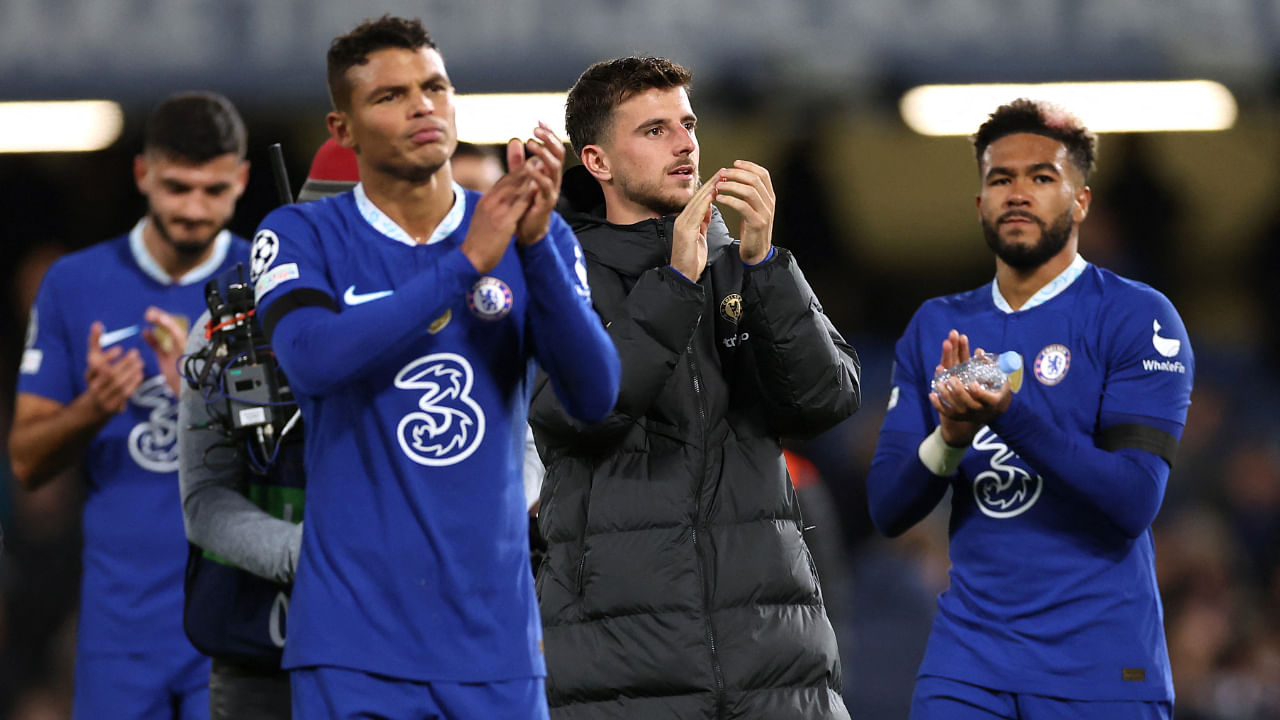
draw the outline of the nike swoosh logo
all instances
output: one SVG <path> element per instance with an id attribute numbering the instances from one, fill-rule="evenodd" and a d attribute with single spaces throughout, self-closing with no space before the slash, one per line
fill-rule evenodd
<path id="1" fill-rule="evenodd" d="M 357 294 L 355 291 L 355 286 L 351 285 L 346 290 L 343 297 L 344 301 L 348 306 L 352 306 L 380 299 L 393 294 L 393 290 L 388 290 Z"/>
<path id="2" fill-rule="evenodd" d="M 100 334 L 99 347 L 104 348 L 114 344 L 139 333 L 141 328 L 139 324 Z"/>

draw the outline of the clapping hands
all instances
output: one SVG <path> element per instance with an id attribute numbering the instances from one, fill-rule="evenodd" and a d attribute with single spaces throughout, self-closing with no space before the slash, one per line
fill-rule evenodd
<path id="1" fill-rule="evenodd" d="M 522 142 L 516 138 L 508 142 L 507 151 L 508 172 L 483 196 L 478 203 L 462 250 L 482 274 L 496 267 L 514 234 L 519 245 L 531 245 L 541 240 L 548 232 L 551 213 L 558 199 L 565 151 L 563 143 L 549 127 L 540 122 L 532 139 Z"/>

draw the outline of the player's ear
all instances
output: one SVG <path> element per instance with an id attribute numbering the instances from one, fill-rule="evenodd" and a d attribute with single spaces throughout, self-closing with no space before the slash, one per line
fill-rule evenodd
<path id="1" fill-rule="evenodd" d="M 326 116 L 326 124 L 331 135 L 338 144 L 347 149 L 356 150 L 355 140 L 351 132 L 349 119 L 346 114 L 340 111 L 331 111 Z"/>
<path id="2" fill-rule="evenodd" d="M 145 154 L 139 154 L 135 156 L 133 166 L 133 172 L 136 184 L 141 194 L 147 194 L 147 188 L 148 163 Z"/>
<path id="3" fill-rule="evenodd" d="M 604 149 L 598 145 L 588 145 L 583 148 L 580 157 L 581 162 L 592 175 L 600 182 L 609 182 L 612 178 L 611 163 Z"/>
<path id="4" fill-rule="evenodd" d="M 980 160 L 978 169 L 979 173 L 979 192 L 975 196 L 975 205 L 980 215 L 981 214 L 983 202 L 983 196 L 985 191 L 986 185 L 984 178 L 985 169 L 984 165 Z"/>
<path id="5" fill-rule="evenodd" d="M 1083 221 L 1087 216 L 1091 201 L 1091 188 L 1084 184 L 1076 193 L 1073 203 L 1073 219 L 1077 224 Z"/>

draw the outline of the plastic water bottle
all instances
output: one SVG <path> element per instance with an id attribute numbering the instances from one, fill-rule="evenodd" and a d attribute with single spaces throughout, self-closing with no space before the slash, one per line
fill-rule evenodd
<path id="1" fill-rule="evenodd" d="M 983 388 L 990 391 L 998 391 L 1007 380 L 1008 376 L 1022 368 L 1022 358 L 1017 352 L 1007 351 L 998 355 L 980 354 L 939 373 L 932 380 L 931 389 L 938 393 L 940 384 L 951 378 L 957 378 L 967 387 L 972 381 L 977 383 Z"/>

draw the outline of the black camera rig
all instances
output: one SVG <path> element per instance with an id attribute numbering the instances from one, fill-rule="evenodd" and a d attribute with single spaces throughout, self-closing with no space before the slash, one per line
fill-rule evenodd
<path id="1" fill-rule="evenodd" d="M 290 434 L 300 438 L 300 415 L 287 381 L 257 322 L 253 287 L 247 279 L 243 263 L 213 278 L 206 284 L 205 295 L 211 319 L 205 328 L 193 328 L 193 332 L 204 332 L 208 342 L 205 348 L 186 357 L 183 362 L 183 374 L 190 386 L 201 392 L 218 429 L 232 441 L 247 441 L 255 465 L 266 467 L 275 457 L 279 446 Z"/>

